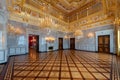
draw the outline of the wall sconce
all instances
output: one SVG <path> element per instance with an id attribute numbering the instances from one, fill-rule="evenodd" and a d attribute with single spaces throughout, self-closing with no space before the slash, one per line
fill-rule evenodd
<path id="1" fill-rule="evenodd" d="M 16 28 L 10 24 L 8 26 L 8 32 L 11 33 L 18 35 L 22 34 L 23 32 L 20 28 L 16 27 Z"/>
<path id="2" fill-rule="evenodd" d="M 55 39 L 54 37 L 48 36 L 49 37 L 45 37 L 46 42 L 50 43 L 54 43 Z"/>
<path id="3" fill-rule="evenodd" d="M 71 38 L 67 35 L 65 35 L 64 38 L 65 40 L 69 40 L 67 39 Z"/>
<path id="4" fill-rule="evenodd" d="M 93 38 L 94 37 L 94 33 L 90 32 L 90 34 L 89 32 L 87 36 L 89 37 L 87 38 Z"/>

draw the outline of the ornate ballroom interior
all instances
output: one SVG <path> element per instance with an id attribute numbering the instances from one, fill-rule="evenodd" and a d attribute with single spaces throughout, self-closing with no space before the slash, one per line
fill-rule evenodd
<path id="1" fill-rule="evenodd" d="M 0 0 L 0 80 L 120 80 L 120 0 Z"/>

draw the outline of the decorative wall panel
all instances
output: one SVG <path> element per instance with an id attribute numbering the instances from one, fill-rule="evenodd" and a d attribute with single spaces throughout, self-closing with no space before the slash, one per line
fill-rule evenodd
<path id="1" fill-rule="evenodd" d="M 15 48 L 9 48 L 9 55 L 15 55 L 16 51 Z"/>
<path id="2" fill-rule="evenodd" d="M 16 48 L 16 54 L 20 54 L 21 53 L 20 48 Z"/>
<path id="3" fill-rule="evenodd" d="M 8 58 L 7 47 L 7 39 L 6 41 L 7 37 L 7 29 L 6 25 L 8 17 L 8 14 L 6 8 L 6 0 L 0 0 L 0 63 L 2 63 L 6 62 Z"/>
<path id="4" fill-rule="evenodd" d="M 12 47 L 10 48 L 9 49 L 9 53 L 10 57 L 11 55 L 15 55 L 26 54 L 26 48 L 24 47 Z"/>
<path id="5" fill-rule="evenodd" d="M 4 50 L 0 50 L 0 61 L 4 61 L 5 59 L 5 54 Z"/>
<path id="6" fill-rule="evenodd" d="M 67 39 L 63 39 L 63 49 L 69 49 L 70 48 L 70 44 L 69 46 L 70 43 L 70 40 L 69 39 L 65 40 Z"/>

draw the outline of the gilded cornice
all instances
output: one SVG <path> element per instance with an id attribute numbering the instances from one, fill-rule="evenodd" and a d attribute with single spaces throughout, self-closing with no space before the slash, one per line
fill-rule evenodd
<path id="1" fill-rule="evenodd" d="M 96 26 L 100 26 L 109 24 L 113 24 L 114 20 L 114 17 L 111 12 L 111 14 L 104 14 L 103 11 L 100 11 L 91 15 L 80 19 L 70 23 L 70 25 L 74 25 L 77 29 L 85 29 L 92 28 Z"/>

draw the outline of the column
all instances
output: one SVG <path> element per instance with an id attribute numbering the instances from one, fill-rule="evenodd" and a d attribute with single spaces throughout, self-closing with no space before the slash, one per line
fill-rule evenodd
<path id="1" fill-rule="evenodd" d="M 120 24 L 120 1 L 119 0 L 115 0 L 115 22 L 113 23 L 115 23 L 114 27 L 115 25 L 114 29 L 115 35 L 114 33 L 115 37 L 115 54 L 116 52 L 119 57 L 120 54 L 120 49 L 119 51 L 120 46 L 119 43 L 120 39 L 119 38 L 120 34 L 119 36 L 118 32 L 120 29 L 119 30 Z"/>

